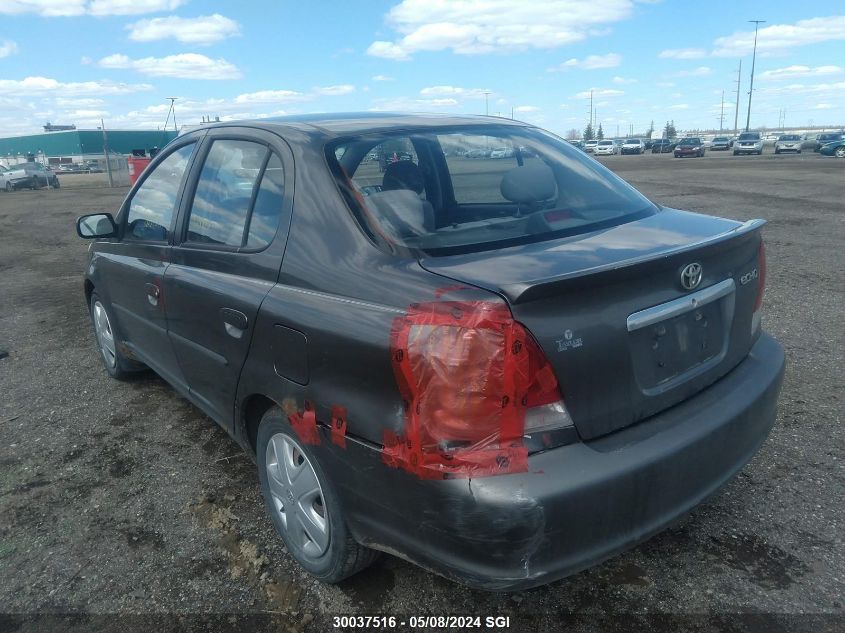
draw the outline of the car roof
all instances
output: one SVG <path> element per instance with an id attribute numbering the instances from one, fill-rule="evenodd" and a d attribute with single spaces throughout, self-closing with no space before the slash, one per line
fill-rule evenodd
<path id="1" fill-rule="evenodd" d="M 456 115 L 425 113 L 415 114 L 392 112 L 348 112 L 346 113 L 323 113 L 264 118 L 259 120 L 251 120 L 222 122 L 198 128 L 203 129 L 221 127 L 241 126 L 263 128 L 282 133 L 286 129 L 332 137 L 337 136 L 413 128 L 419 129 L 461 126 L 477 126 L 504 125 L 518 127 L 533 127 L 526 123 L 501 117 L 474 115 Z"/>

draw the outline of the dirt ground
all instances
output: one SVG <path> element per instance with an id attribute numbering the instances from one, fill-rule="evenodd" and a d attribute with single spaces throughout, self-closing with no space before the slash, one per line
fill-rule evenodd
<path id="1" fill-rule="evenodd" d="M 86 244 L 75 236 L 73 220 L 83 212 L 114 211 L 127 190 L 91 188 L 94 176 L 62 175 L 62 189 L 0 193 L 0 348 L 9 354 L 0 360 L 0 614 L 0 631 L 130 629 L 134 623 L 145 629 L 215 630 L 236 626 L 314 631 L 331 630 L 332 614 L 466 614 L 511 616 L 510 630 L 597 630 L 631 624 L 640 630 L 831 631 L 845 625 L 845 478 L 843 474 L 843 394 L 845 390 L 843 305 L 845 161 L 815 155 L 735 157 L 710 153 L 703 159 L 674 159 L 669 155 L 615 156 L 601 160 L 659 204 L 740 219 L 767 218 L 768 274 L 764 327 L 785 345 L 789 361 L 776 427 L 756 457 L 729 485 L 679 523 L 634 550 L 570 578 L 524 593 L 499 595 L 469 590 L 388 555 L 366 572 L 333 587 L 314 582 L 289 559 L 262 507 L 254 465 L 222 430 L 153 375 L 123 384 L 108 379 L 97 354 L 81 287 Z M 59 626 L 34 614 L 76 614 Z"/>

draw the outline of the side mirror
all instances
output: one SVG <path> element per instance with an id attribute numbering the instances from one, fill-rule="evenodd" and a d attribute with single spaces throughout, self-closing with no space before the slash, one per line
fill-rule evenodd
<path id="1" fill-rule="evenodd" d="M 81 216 L 77 219 L 76 226 L 77 233 L 81 238 L 85 239 L 104 238 L 117 236 L 117 226 L 111 214 L 107 213 L 98 213 Z"/>

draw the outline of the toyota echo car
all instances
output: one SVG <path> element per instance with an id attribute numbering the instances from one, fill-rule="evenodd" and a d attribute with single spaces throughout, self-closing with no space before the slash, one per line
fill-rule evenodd
<path id="1" fill-rule="evenodd" d="M 336 582 L 365 568 L 382 550 L 474 587 L 506 591 L 543 584 L 576 572 L 643 541 L 683 515 L 732 478 L 756 452 L 772 427 L 784 368 L 783 348 L 760 328 L 766 271 L 761 219 L 743 222 L 667 208 L 651 202 L 596 161 L 561 139 L 531 125 L 486 117 L 414 116 L 382 113 L 316 116 L 209 125 L 178 137 L 157 155 L 116 212 L 82 216 L 76 226 L 80 236 L 92 239 L 83 288 L 105 371 L 118 380 L 150 368 L 231 434 L 256 461 L 258 479 L 270 519 L 291 556 L 320 581 Z M 487 148 L 506 148 L 505 157 L 491 158 Z"/>

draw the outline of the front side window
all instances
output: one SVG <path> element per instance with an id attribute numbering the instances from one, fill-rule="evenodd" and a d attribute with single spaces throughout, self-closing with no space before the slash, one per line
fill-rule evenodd
<path id="1" fill-rule="evenodd" d="M 363 135 L 331 143 L 325 151 L 339 185 L 365 229 L 377 240 L 385 240 L 408 251 L 434 256 L 488 249 L 596 230 L 656 211 L 654 205 L 607 169 L 566 142 L 538 129 L 505 125 L 489 125 L 405 132 L 401 135 L 379 134 Z M 397 141 L 413 145 L 415 160 L 398 160 L 381 166 L 373 157 L 373 149 Z M 603 147 L 612 145 L 612 141 L 599 141 Z"/>
<path id="2" fill-rule="evenodd" d="M 176 150 L 164 159 L 145 179 L 130 201 L 127 218 L 127 228 L 123 239 L 149 241 L 168 241 L 171 224 L 177 201 L 177 196 L 195 145 L 193 142 Z"/>

